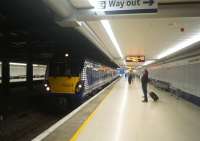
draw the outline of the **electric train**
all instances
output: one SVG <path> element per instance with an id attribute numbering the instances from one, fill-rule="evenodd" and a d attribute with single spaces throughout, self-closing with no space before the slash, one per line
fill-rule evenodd
<path id="1" fill-rule="evenodd" d="M 114 69 L 89 60 L 85 60 L 81 63 L 78 61 L 71 64 L 70 65 L 68 61 L 54 60 L 49 63 L 49 64 L 47 68 L 45 82 L 44 86 L 47 94 L 49 96 L 54 96 L 57 101 L 57 107 L 62 110 L 66 109 L 69 105 L 75 104 L 81 101 L 87 96 L 91 95 L 95 91 L 101 89 L 102 87 L 116 79 L 118 76 L 117 71 Z"/>

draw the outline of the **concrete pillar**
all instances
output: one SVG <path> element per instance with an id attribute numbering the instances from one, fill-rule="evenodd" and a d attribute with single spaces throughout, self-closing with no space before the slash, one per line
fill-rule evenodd
<path id="1" fill-rule="evenodd" d="M 7 95 L 9 93 L 9 89 L 10 85 L 9 87 L 10 72 L 10 68 L 9 61 L 7 60 L 3 60 L 2 63 L 2 83 L 3 91 L 3 95 Z"/>
<path id="2" fill-rule="evenodd" d="M 33 66 L 32 61 L 28 61 L 26 71 L 26 75 L 27 79 L 26 77 L 27 80 L 27 84 L 28 88 L 32 89 L 33 87 Z"/>

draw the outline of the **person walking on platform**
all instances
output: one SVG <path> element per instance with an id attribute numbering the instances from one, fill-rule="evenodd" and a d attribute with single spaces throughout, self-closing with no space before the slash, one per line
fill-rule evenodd
<path id="1" fill-rule="evenodd" d="M 130 71 L 128 77 L 129 86 L 132 82 L 133 76 L 132 71 Z"/>
<path id="2" fill-rule="evenodd" d="M 144 100 L 141 102 L 148 102 L 147 91 L 147 85 L 149 80 L 148 77 L 148 72 L 145 68 L 145 70 L 142 76 L 141 80 L 143 93 L 144 93 Z"/>

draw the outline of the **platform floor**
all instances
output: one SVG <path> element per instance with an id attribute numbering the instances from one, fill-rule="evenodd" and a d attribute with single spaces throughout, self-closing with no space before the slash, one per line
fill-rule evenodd
<path id="1" fill-rule="evenodd" d="M 108 95 L 93 113 L 82 125 L 77 132 L 70 141 L 162 141 L 200 141 L 200 108 L 186 101 L 181 99 L 177 100 L 176 97 L 170 95 L 169 93 L 158 90 L 153 87 L 149 86 L 149 91 L 152 90 L 158 94 L 160 98 L 159 102 L 154 102 L 149 98 L 149 103 L 143 103 L 141 102 L 143 98 L 142 95 L 141 85 L 139 81 L 135 80 L 131 87 L 123 77 L 121 80 L 117 82 L 112 90 Z"/>

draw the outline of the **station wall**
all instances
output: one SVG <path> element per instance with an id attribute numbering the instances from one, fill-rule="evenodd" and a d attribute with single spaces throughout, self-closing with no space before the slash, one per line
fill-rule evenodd
<path id="1" fill-rule="evenodd" d="M 188 59 L 175 62 L 161 65 L 159 66 L 155 66 L 148 68 L 149 72 L 149 77 L 152 79 L 163 81 L 171 84 L 170 85 L 170 86 L 181 90 L 182 91 L 195 96 L 200 97 L 200 73 L 200 58 L 191 58 L 193 59 Z"/>
<path id="2" fill-rule="evenodd" d="M 10 65 L 10 80 L 11 84 L 13 82 L 25 82 L 26 80 L 26 70 L 27 64 L 23 63 L 21 63 L 11 62 Z M 33 80 L 43 80 L 45 79 L 46 65 L 33 64 Z M 0 85 L 2 82 L 2 64 L 0 61 Z"/>
<path id="3" fill-rule="evenodd" d="M 26 64 L 18 63 L 10 63 L 10 82 L 21 82 L 26 81 L 26 66 L 27 68 Z"/>

